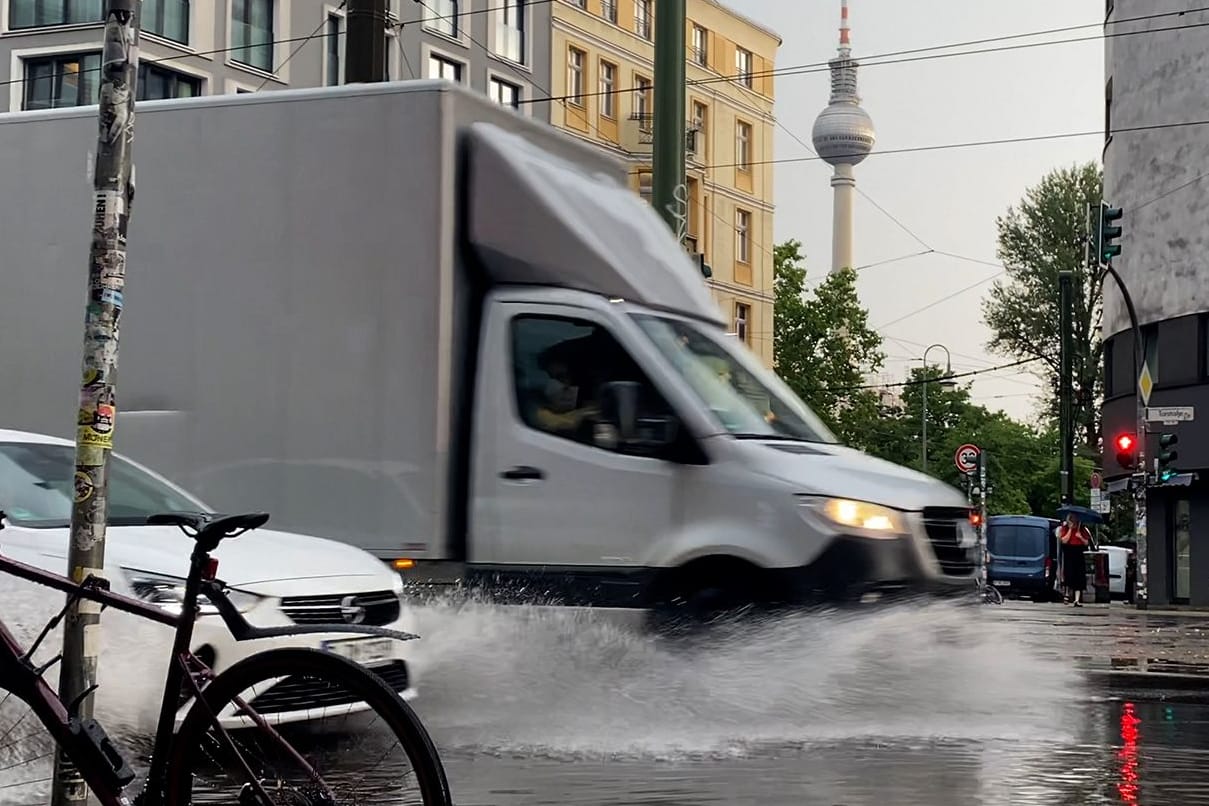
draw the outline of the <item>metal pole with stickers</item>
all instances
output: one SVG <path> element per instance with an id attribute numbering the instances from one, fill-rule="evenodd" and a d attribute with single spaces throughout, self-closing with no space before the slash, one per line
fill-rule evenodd
<path id="1" fill-rule="evenodd" d="M 139 9 L 141 0 L 108 0 L 105 10 L 99 96 L 99 129 L 94 178 L 94 203 L 83 348 L 82 376 L 76 425 L 76 461 L 67 574 L 78 582 L 103 575 L 108 505 L 108 465 L 116 423 L 115 387 L 118 358 L 119 322 L 122 310 L 126 260 L 126 238 L 134 187 L 131 155 L 138 67 Z M 59 692 L 62 701 L 71 704 L 73 717 L 91 718 L 97 674 L 100 605 L 80 598 L 66 610 Z M 75 767 L 61 753 L 56 755 L 52 806 L 85 805 L 89 791 Z"/>

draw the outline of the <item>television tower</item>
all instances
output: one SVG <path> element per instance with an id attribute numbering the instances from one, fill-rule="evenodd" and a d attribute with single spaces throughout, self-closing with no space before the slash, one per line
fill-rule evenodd
<path id="1" fill-rule="evenodd" d="M 831 89 L 829 104 L 816 119 L 812 132 L 813 145 L 820 157 L 834 168 L 831 184 L 834 190 L 832 261 L 831 273 L 855 267 L 853 257 L 855 187 L 854 166 L 862 162 L 874 147 L 875 134 L 871 118 L 860 105 L 857 83 L 858 62 L 851 58 L 848 0 L 841 0 L 841 22 L 838 56 L 830 61 Z"/>

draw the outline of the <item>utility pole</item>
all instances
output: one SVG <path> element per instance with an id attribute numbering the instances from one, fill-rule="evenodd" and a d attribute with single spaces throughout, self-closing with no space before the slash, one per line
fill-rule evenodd
<path id="1" fill-rule="evenodd" d="M 78 582 L 103 575 L 108 506 L 108 464 L 116 418 L 115 384 L 118 361 L 119 328 L 125 277 L 127 231 L 134 191 L 132 152 L 137 82 L 140 0 L 107 0 L 99 93 L 99 132 L 94 174 L 95 206 L 89 262 L 88 300 L 84 330 L 82 376 L 77 419 L 74 490 L 68 558 L 68 576 Z M 68 608 L 65 621 L 59 694 L 80 719 L 91 718 L 97 675 L 100 604 L 79 600 Z M 60 753 L 56 754 L 52 806 L 86 806 L 89 792 L 77 769 Z"/>
<path id="2" fill-rule="evenodd" d="M 386 41 L 387 7 L 386 0 L 348 0 L 347 4 L 345 61 L 346 65 L 345 83 L 362 83 L 383 82 L 386 77 Z M 416 0 L 422 4 L 426 0 Z"/>
<path id="3" fill-rule="evenodd" d="M 1133 300 L 1124 281 L 1112 264 L 1112 258 L 1121 254 L 1123 247 L 1116 241 L 1122 236 L 1122 226 L 1112 224 L 1123 217 L 1123 210 L 1102 202 L 1089 204 L 1089 241 L 1093 259 L 1092 266 L 1101 268 L 1112 277 L 1123 297 L 1130 320 L 1134 347 L 1135 383 L 1135 437 L 1137 449 L 1131 480 L 1135 509 L 1135 548 L 1137 559 L 1137 578 L 1135 588 L 1136 608 L 1148 609 L 1148 494 L 1149 474 L 1146 467 L 1146 402 L 1150 391 L 1143 389 L 1143 371 L 1146 367 L 1146 352 L 1143 335 Z"/>
<path id="4" fill-rule="evenodd" d="M 1065 504 L 1074 503 L 1073 436 L 1074 432 L 1073 413 L 1072 364 L 1073 337 L 1072 328 L 1073 272 L 1064 270 L 1059 272 L 1060 338 L 1060 391 L 1061 487 L 1060 500 Z"/>
<path id="5" fill-rule="evenodd" d="M 988 491 L 987 486 L 987 469 L 988 457 L 985 449 L 981 449 L 978 456 L 979 492 L 979 521 L 977 533 L 977 575 L 980 588 L 986 584 L 986 540 L 987 506 Z"/>
<path id="6" fill-rule="evenodd" d="M 679 241 L 683 242 L 686 232 L 688 212 L 685 160 L 686 154 L 686 0 L 659 0 L 655 4 L 655 65 L 652 200 L 655 209 L 667 222 Z"/>

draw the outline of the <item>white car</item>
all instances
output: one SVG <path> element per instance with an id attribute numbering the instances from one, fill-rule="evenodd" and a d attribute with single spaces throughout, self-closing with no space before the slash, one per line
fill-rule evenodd
<path id="1" fill-rule="evenodd" d="M 219 561 L 218 576 L 233 589 L 231 599 L 251 624 L 262 627 L 296 624 L 353 623 L 409 631 L 400 575 L 368 553 L 344 543 L 261 528 L 223 542 L 213 556 Z M 105 574 L 115 592 L 144 599 L 171 611 L 178 610 L 193 540 L 172 526 L 147 526 L 148 515 L 169 511 L 214 511 L 193 496 L 139 464 L 114 453 L 109 464 L 109 523 L 105 555 Z M 66 574 L 73 489 L 74 443 L 54 437 L 0 429 L 0 509 L 4 514 L 0 554 L 60 574 Z M 211 606 L 204 605 L 194 633 L 192 651 L 218 673 L 252 653 L 276 646 L 325 647 L 371 667 L 407 699 L 416 696 L 401 640 L 328 633 L 236 642 Z M 274 703 L 262 702 L 260 711 L 277 722 L 302 721 L 317 712 L 289 708 L 288 703 L 308 702 L 307 693 L 288 686 L 288 679 L 263 692 L 253 703 L 273 697 L 275 688 L 283 686 Z M 154 651 L 166 660 L 170 644 L 170 631 L 161 630 L 165 643 Z M 159 698 L 158 687 L 151 685 L 151 696 Z"/>
<path id="2" fill-rule="evenodd" d="M 1128 562 L 1133 553 L 1132 549 L 1120 546 L 1103 545 L 1099 548 L 1109 554 L 1109 591 L 1111 596 L 1126 597 L 1126 575 Z"/>

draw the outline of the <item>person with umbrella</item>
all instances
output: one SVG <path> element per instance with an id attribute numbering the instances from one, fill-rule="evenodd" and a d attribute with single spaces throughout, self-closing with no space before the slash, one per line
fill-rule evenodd
<path id="1" fill-rule="evenodd" d="M 1062 551 L 1063 582 L 1068 592 L 1070 602 L 1076 607 L 1082 607 L 1082 600 L 1087 581 L 1085 555 L 1094 540 L 1090 531 L 1083 522 L 1099 520 L 1099 514 L 1085 507 L 1069 505 L 1059 509 L 1059 515 L 1065 515 L 1065 521 L 1057 527 L 1056 532 Z"/>

